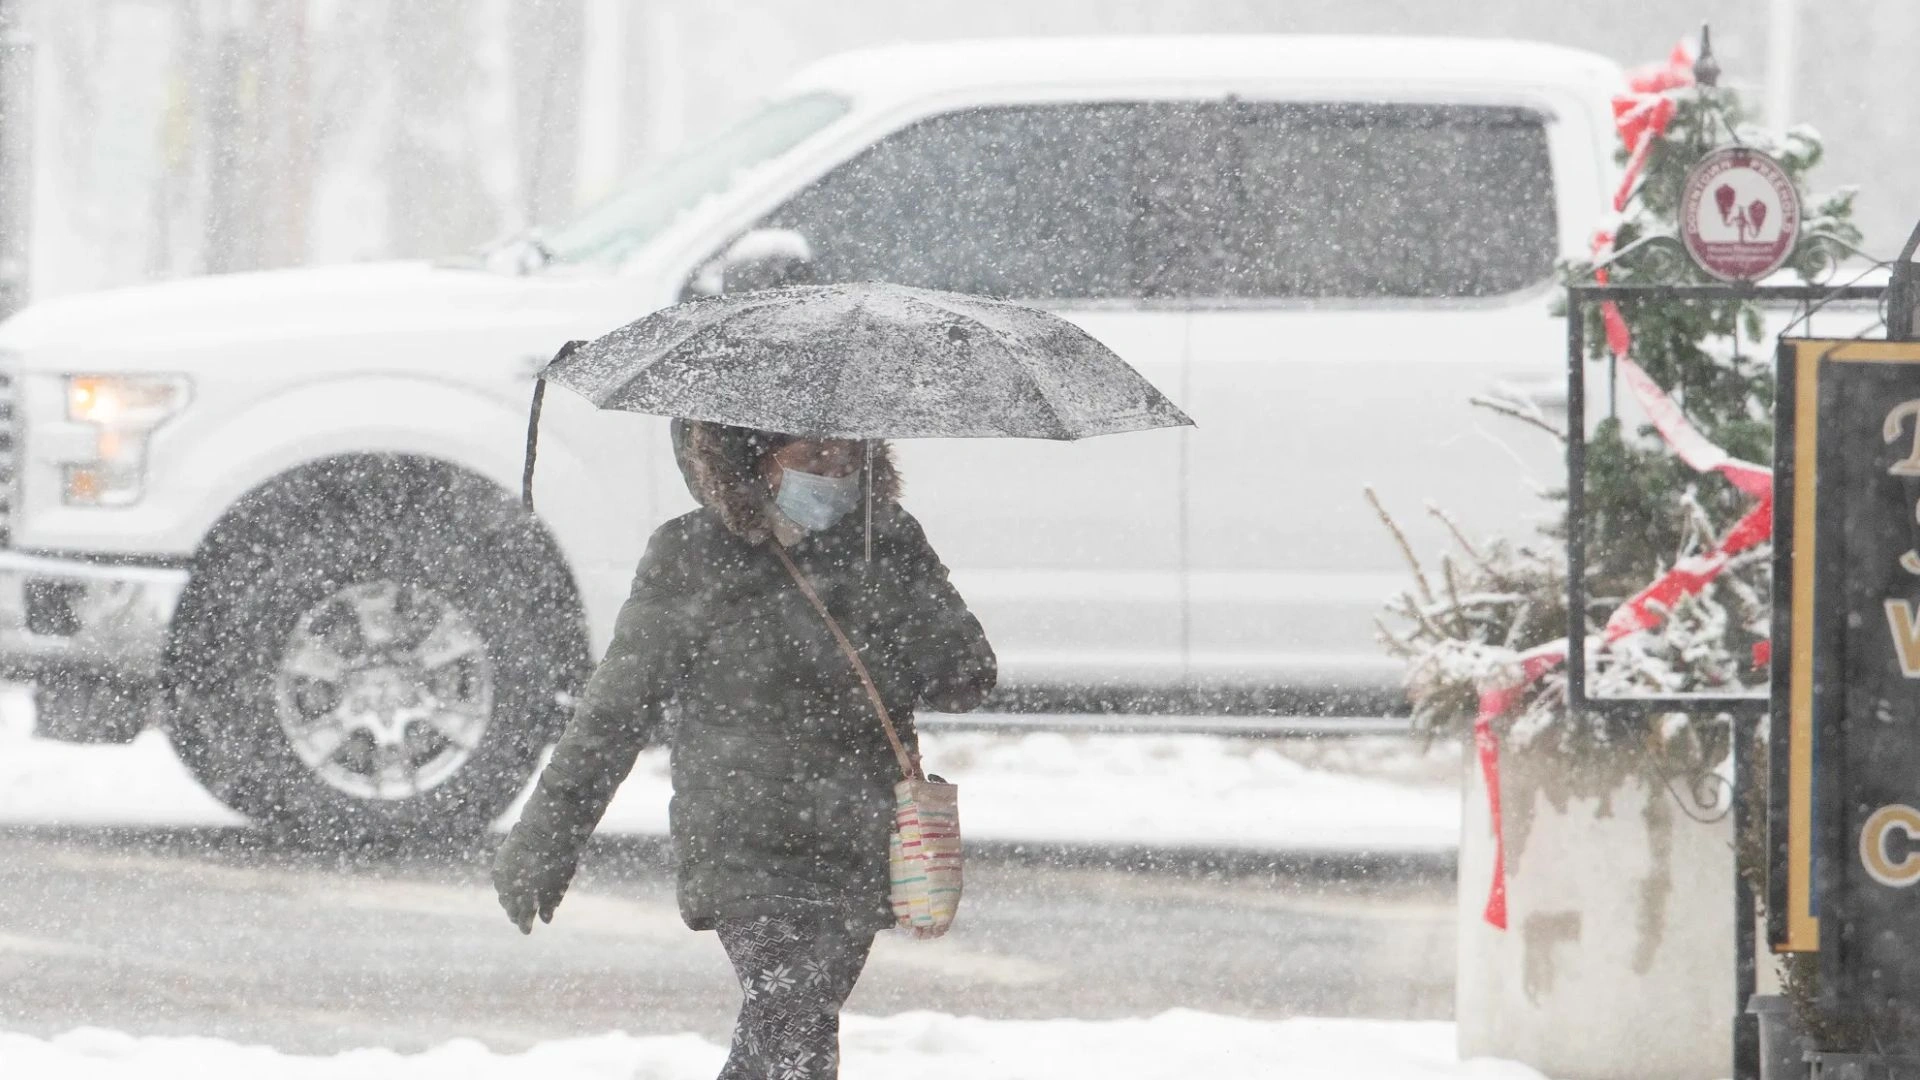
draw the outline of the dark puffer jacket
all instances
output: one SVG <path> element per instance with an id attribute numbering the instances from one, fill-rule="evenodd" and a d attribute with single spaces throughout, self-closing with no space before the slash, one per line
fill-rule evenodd
<path id="1" fill-rule="evenodd" d="M 737 428 L 682 426 L 682 468 L 702 509 L 666 523 L 652 536 L 608 649 L 496 865 L 567 875 L 641 747 L 666 738 L 672 757 L 671 833 L 682 916 L 696 930 L 726 918 L 830 909 L 861 926 L 892 926 L 886 864 L 893 786 L 902 775 L 871 703 L 845 654 L 769 547 L 766 486 L 751 472 L 754 449 Z M 908 748 L 916 747 L 912 718 L 917 704 L 951 712 L 973 708 L 995 683 L 994 653 L 915 519 L 898 505 L 893 470 L 883 449 L 876 454 L 873 561 L 867 564 L 860 511 L 787 549 L 860 652 Z"/>

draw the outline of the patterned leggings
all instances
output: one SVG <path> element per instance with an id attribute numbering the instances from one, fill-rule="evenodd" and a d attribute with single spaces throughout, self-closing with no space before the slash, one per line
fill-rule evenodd
<path id="1" fill-rule="evenodd" d="M 869 955 L 874 931 L 850 929 L 835 917 L 812 919 L 785 916 L 762 916 L 721 921 L 715 928 L 741 983 L 743 1001 L 731 1042 L 730 1054 L 718 1080 L 833 1080 L 838 1076 L 839 1010 L 850 995 Z"/>

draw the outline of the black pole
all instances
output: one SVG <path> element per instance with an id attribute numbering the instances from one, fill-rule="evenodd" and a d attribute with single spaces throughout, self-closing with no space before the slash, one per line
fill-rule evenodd
<path id="1" fill-rule="evenodd" d="M 1735 919 L 1736 947 L 1734 1013 L 1732 1021 L 1732 1080 L 1760 1080 L 1760 1050 L 1757 1017 L 1747 1014 L 1748 1003 L 1757 988 L 1757 967 L 1755 933 L 1755 899 L 1743 866 L 1746 850 L 1742 841 L 1752 826 L 1748 804 L 1752 781 L 1751 740 L 1755 733 L 1744 716 L 1728 715 L 1732 745 L 1733 800 Z"/>
<path id="2" fill-rule="evenodd" d="M 1577 294 L 1570 294 L 1567 302 L 1568 412 L 1566 455 L 1568 474 L 1567 507 L 1567 582 L 1568 614 L 1567 691 L 1569 715 L 1575 714 L 1585 701 L 1585 620 L 1586 592 L 1584 587 L 1586 523 L 1584 489 L 1586 448 L 1585 444 L 1584 325 L 1586 302 Z"/>
<path id="3" fill-rule="evenodd" d="M 1915 308 L 1920 301 L 1920 289 L 1916 289 L 1916 269 L 1913 257 L 1920 248 L 1920 224 L 1916 226 L 1892 266 L 1888 290 L 1887 331 L 1888 340 L 1914 340 Z"/>
<path id="4" fill-rule="evenodd" d="M 1703 22 L 1700 33 L 1699 48 L 1693 67 L 1693 72 L 1696 84 L 1703 87 L 1712 88 L 1716 86 L 1722 70 L 1712 51 L 1709 24 Z"/>

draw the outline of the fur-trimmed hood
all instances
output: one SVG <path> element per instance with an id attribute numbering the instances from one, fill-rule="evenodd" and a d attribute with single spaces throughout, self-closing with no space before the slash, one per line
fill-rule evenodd
<path id="1" fill-rule="evenodd" d="M 675 419 L 671 426 L 672 442 L 677 463 L 692 497 L 703 506 L 712 509 L 729 531 L 757 545 L 772 536 L 772 496 L 756 470 L 761 457 L 785 443 L 785 435 L 709 422 Z M 877 442 L 874 448 L 874 498 L 881 501 L 896 501 L 900 495 L 900 483 L 887 442 Z"/>

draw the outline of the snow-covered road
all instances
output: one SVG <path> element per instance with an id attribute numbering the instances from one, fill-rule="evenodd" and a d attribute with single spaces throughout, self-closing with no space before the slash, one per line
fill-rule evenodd
<path id="1" fill-rule="evenodd" d="M 662 844 L 649 837 L 597 839 L 552 924 L 524 938 L 505 920 L 489 883 L 485 850 L 415 854 L 307 851 L 233 828 L 118 829 L 0 825 L 0 1028 L 49 1038 L 85 1025 L 155 1036 L 203 1035 L 315 1055 L 378 1046 L 413 1054 L 470 1035 L 503 1052 L 612 1031 L 721 1039 L 738 1001 L 738 985 L 716 940 L 682 925 Z M 925 1009 L 998 1020 L 1110 1020 L 1186 1009 L 1272 1021 L 1305 1014 L 1441 1021 L 1452 1014 L 1455 885 L 1437 859 L 1383 866 L 1329 858 L 1292 863 L 1253 857 L 1200 867 L 1169 859 L 1144 869 L 1136 859 L 1010 857 L 985 850 L 969 860 L 964 908 L 952 933 L 936 943 L 883 934 L 849 1008 L 869 1017 Z"/>
<path id="2" fill-rule="evenodd" d="M 479 867 L 460 859 L 342 861 L 259 847 L 231 827 L 238 819 L 199 789 L 157 732 L 124 746 L 70 746 L 31 738 L 28 708 L 0 694 L 0 827 L 0 878 L 15 905 L 0 921 L 0 986 L 33 986 L 33 997 L 0 1003 L 1 1076 L 150 1080 L 286 1077 L 296 1080 L 527 1076 L 669 1080 L 713 1076 L 734 991 L 717 947 L 680 927 L 656 859 L 668 792 L 664 754 L 647 754 L 610 812 L 601 844 L 555 924 L 526 940 L 504 925 Z M 1447 1015 L 1452 888 L 1430 858 L 1413 878 L 1301 874 L 1274 866 L 1225 876 L 986 858 L 970 868 L 968 911 L 952 937 L 931 946 L 884 939 L 851 1008 L 844 1077 L 1302 1077 L 1533 1080 L 1533 1072 L 1506 1063 L 1456 1061 L 1450 1024 L 1432 1020 L 1286 1020 L 1303 1012 L 1425 1018 Z M 1459 756 L 1392 737 L 1265 741 L 1199 736 L 944 733 L 924 738 L 931 767 L 962 784 L 973 839 L 1089 846 L 1447 856 L 1456 842 Z"/>
<path id="3" fill-rule="evenodd" d="M 844 1021 L 842 1078 L 850 1080 L 911 1077 L 918 1080 L 1243 1080 L 1538 1080 L 1539 1073 L 1511 1062 L 1457 1060 L 1449 1023 L 1303 1019 L 1256 1022 L 1176 1009 L 1147 1019 L 1107 1021 L 993 1021 L 920 1012 L 881 1018 L 850 1016 Z M 294 1057 L 263 1048 L 198 1038 L 137 1038 L 109 1031 L 85 1028 L 47 1041 L 0 1033 L 0 1066 L 10 1076 L 95 1080 L 411 1080 L 709 1080 L 725 1057 L 720 1047 L 692 1034 L 640 1037 L 617 1034 L 545 1043 L 521 1054 L 497 1055 L 473 1040 L 458 1040 L 412 1056 L 385 1050 L 359 1050 L 328 1057 Z"/>

